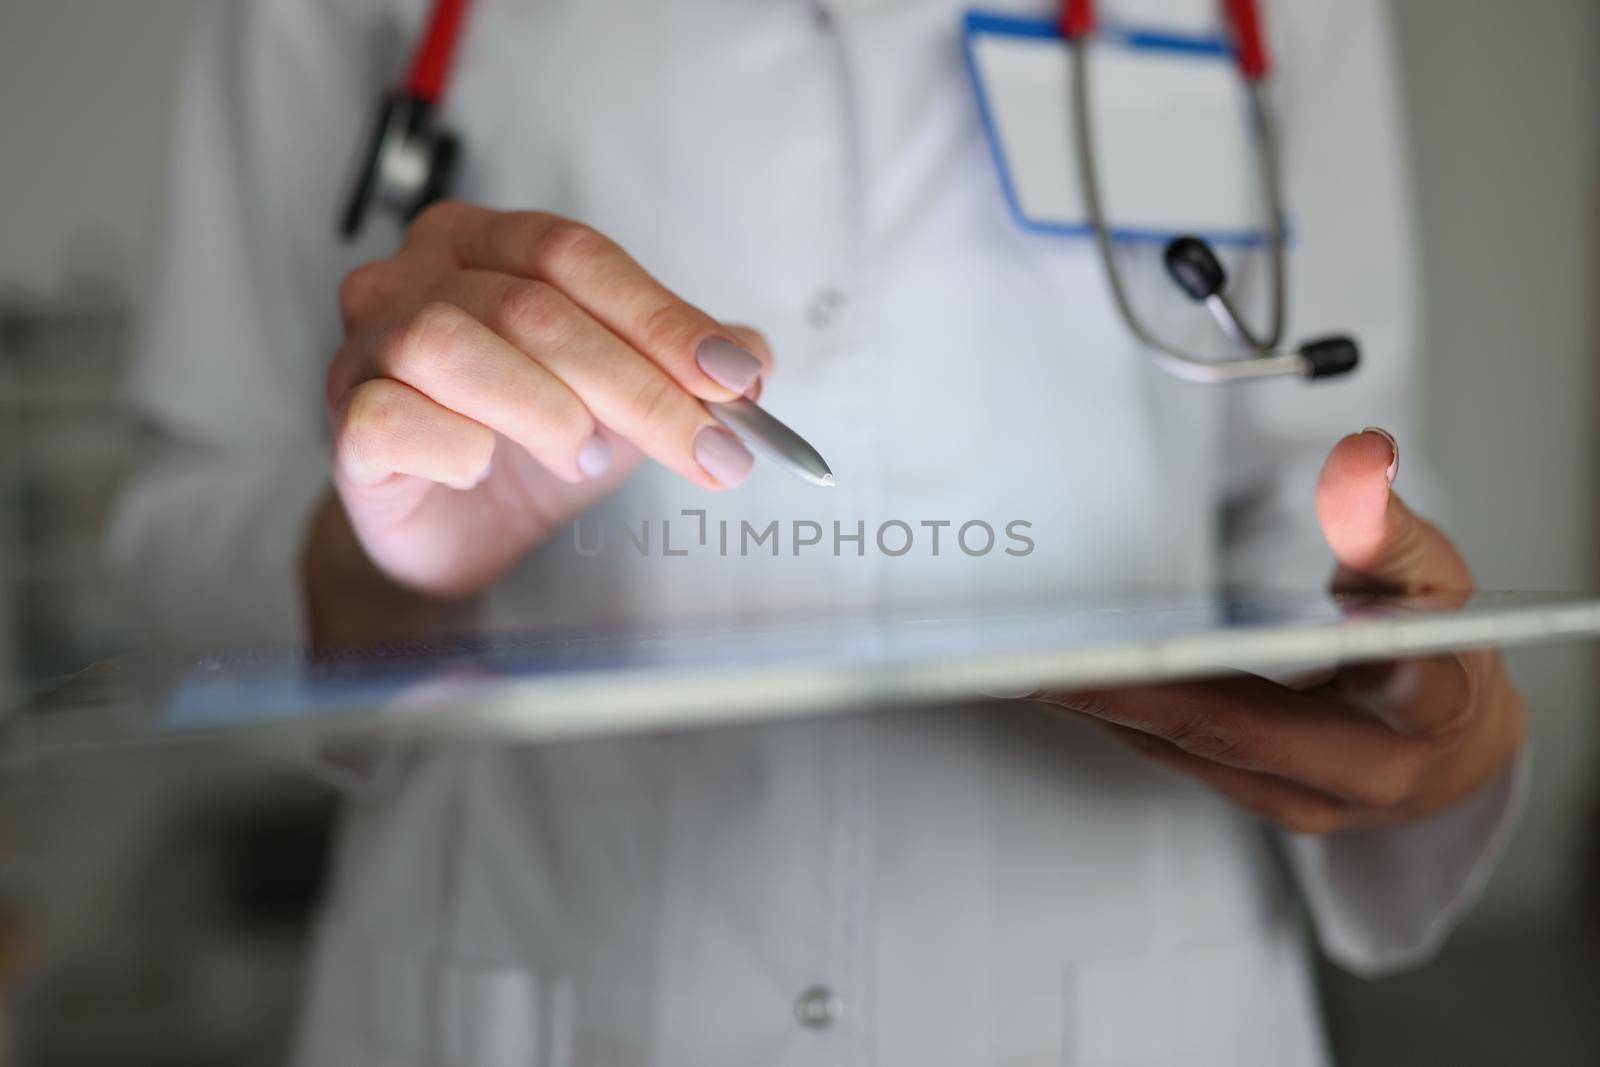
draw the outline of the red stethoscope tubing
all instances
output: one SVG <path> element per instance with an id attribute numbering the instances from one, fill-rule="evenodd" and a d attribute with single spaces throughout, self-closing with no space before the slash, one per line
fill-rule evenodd
<path id="1" fill-rule="evenodd" d="M 471 0 L 434 0 L 424 34 L 419 43 L 405 82 L 405 90 L 411 96 L 436 106 L 440 103 L 448 83 L 456 46 Z M 1258 7 L 1255 0 L 1220 0 L 1233 39 L 1237 64 L 1242 75 L 1247 81 L 1258 82 L 1267 75 L 1269 65 Z M 1093 32 L 1095 21 L 1094 0 L 1063 0 L 1058 22 L 1061 34 L 1070 40 Z"/>
<path id="2" fill-rule="evenodd" d="M 1268 74 L 1269 65 L 1258 7 L 1255 0 L 1220 0 L 1225 17 L 1232 34 L 1236 60 L 1240 73 L 1247 81 L 1258 82 Z M 1070 40 L 1085 36 L 1093 32 L 1095 21 L 1094 0 L 1064 0 L 1057 24 L 1062 36 Z"/>
<path id="3" fill-rule="evenodd" d="M 404 90 L 411 97 L 436 106 L 440 103 L 448 83 L 458 37 L 471 0 L 434 0 L 424 34 L 420 40 L 405 81 Z"/>

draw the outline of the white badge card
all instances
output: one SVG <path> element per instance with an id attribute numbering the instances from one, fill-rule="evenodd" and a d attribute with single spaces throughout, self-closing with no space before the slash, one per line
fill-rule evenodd
<path id="1" fill-rule="evenodd" d="M 1103 27 L 1087 44 L 1094 139 L 1101 192 L 1109 227 L 1117 240 L 1165 241 L 1181 234 L 1193 234 L 1218 244 L 1252 244 L 1265 240 L 1263 206 L 1245 88 L 1223 38 Z M 1072 102 L 1071 55 L 1053 20 L 971 11 L 964 22 L 965 52 L 987 135 L 1007 200 L 1018 223 L 1029 230 L 1070 235 L 1089 234 L 1079 175 Z"/>

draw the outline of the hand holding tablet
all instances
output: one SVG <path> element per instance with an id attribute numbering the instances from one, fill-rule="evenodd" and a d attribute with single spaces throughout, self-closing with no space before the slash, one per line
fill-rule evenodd
<path id="1" fill-rule="evenodd" d="M 1030 698 L 1082 717 L 1152 759 L 1199 779 L 1245 808 L 1292 830 L 1317 833 L 1426 816 L 1476 791 L 1507 767 L 1527 732 L 1526 711 L 1496 652 L 1480 649 L 1347 667 L 1318 688 L 1300 692 L 1257 677 L 1044 692 Z M 1317 488 L 1318 521 L 1339 563 L 1333 588 L 1344 591 L 1379 589 L 1469 599 L 1474 581 L 1460 556 L 1444 534 L 1412 512 L 1391 489 L 1398 465 L 1398 446 L 1384 431 L 1370 430 L 1343 439 L 1330 454 Z"/>

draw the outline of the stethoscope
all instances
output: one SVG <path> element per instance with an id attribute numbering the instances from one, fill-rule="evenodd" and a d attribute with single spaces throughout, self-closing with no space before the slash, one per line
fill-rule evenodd
<path id="1" fill-rule="evenodd" d="M 1164 262 L 1171 279 L 1188 297 L 1204 305 L 1239 352 L 1229 358 L 1207 358 L 1162 341 L 1144 324 L 1128 299 L 1105 214 L 1094 142 L 1086 47 L 1095 23 L 1093 0 L 1064 0 L 1058 23 L 1070 55 L 1075 154 L 1089 224 L 1113 301 L 1131 335 L 1148 348 L 1162 370 L 1193 383 L 1222 384 L 1279 377 L 1325 378 L 1345 373 L 1356 367 L 1360 351 L 1351 336 L 1335 335 L 1309 339 L 1293 350 L 1279 351 L 1286 305 L 1285 235 L 1280 171 L 1275 130 L 1262 94 L 1268 63 L 1255 0 L 1221 0 L 1233 41 L 1236 65 L 1244 83 L 1256 149 L 1257 171 L 1266 202 L 1270 292 L 1268 326 L 1261 334 L 1251 329 L 1229 296 L 1226 271 L 1209 245 L 1197 236 L 1178 236 L 1165 247 Z M 435 115 L 446 88 L 457 39 L 471 0 L 435 0 L 403 85 L 383 95 L 341 218 L 340 233 L 348 239 L 358 234 L 374 209 L 386 210 L 406 223 L 431 202 L 447 195 L 460 153 L 459 138 L 439 124 Z"/>
<path id="2" fill-rule="evenodd" d="M 1093 0 L 1065 0 L 1058 23 L 1062 35 L 1070 44 L 1075 154 L 1088 219 L 1111 296 L 1131 334 L 1149 348 L 1160 367 L 1179 378 L 1203 384 L 1221 384 L 1284 376 L 1331 377 L 1353 370 L 1359 361 L 1358 345 L 1347 335 L 1331 335 L 1305 341 L 1294 351 L 1277 351 L 1285 318 L 1286 267 L 1281 180 L 1275 129 L 1264 101 L 1262 83 L 1269 69 L 1256 0 L 1221 0 L 1233 39 L 1236 64 L 1245 86 L 1256 149 L 1257 174 L 1266 198 L 1270 294 L 1268 329 L 1259 335 L 1250 329 L 1228 295 L 1226 272 L 1208 244 L 1196 236 L 1178 236 L 1167 245 L 1163 260 L 1171 278 L 1189 298 L 1204 304 L 1226 335 L 1244 353 L 1229 359 L 1208 359 L 1163 342 L 1143 323 L 1128 298 L 1116 259 L 1104 209 L 1094 142 L 1086 48 L 1094 26 Z"/>
<path id="3" fill-rule="evenodd" d="M 435 0 L 402 86 L 382 95 L 341 215 L 339 232 L 346 240 L 356 237 L 375 208 L 385 210 L 406 224 L 429 204 L 448 195 L 460 153 L 460 139 L 437 122 L 437 110 L 447 86 L 458 37 L 470 0 Z"/>

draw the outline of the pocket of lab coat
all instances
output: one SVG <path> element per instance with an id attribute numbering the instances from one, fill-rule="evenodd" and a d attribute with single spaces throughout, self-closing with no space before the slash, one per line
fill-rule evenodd
<path id="1" fill-rule="evenodd" d="M 1188 1067 L 1266 1062 L 1285 1067 L 1320 1064 L 1325 1058 L 1317 1038 L 1320 1030 L 1304 949 L 1298 937 L 1262 931 L 1257 935 L 1162 957 L 1098 962 L 1075 967 L 1066 974 L 1066 1053 L 1063 1062 L 1069 1067 L 1139 1067 L 1181 1063 Z"/>
<path id="2" fill-rule="evenodd" d="M 379 947 L 346 933 L 325 936 L 316 953 L 295 1063 L 303 1067 L 363 1067 L 366 1063 L 439 1067 L 568 1067 L 572 1059 L 573 985 L 565 979 L 546 979 L 521 964 L 447 957 L 419 950 Z"/>

